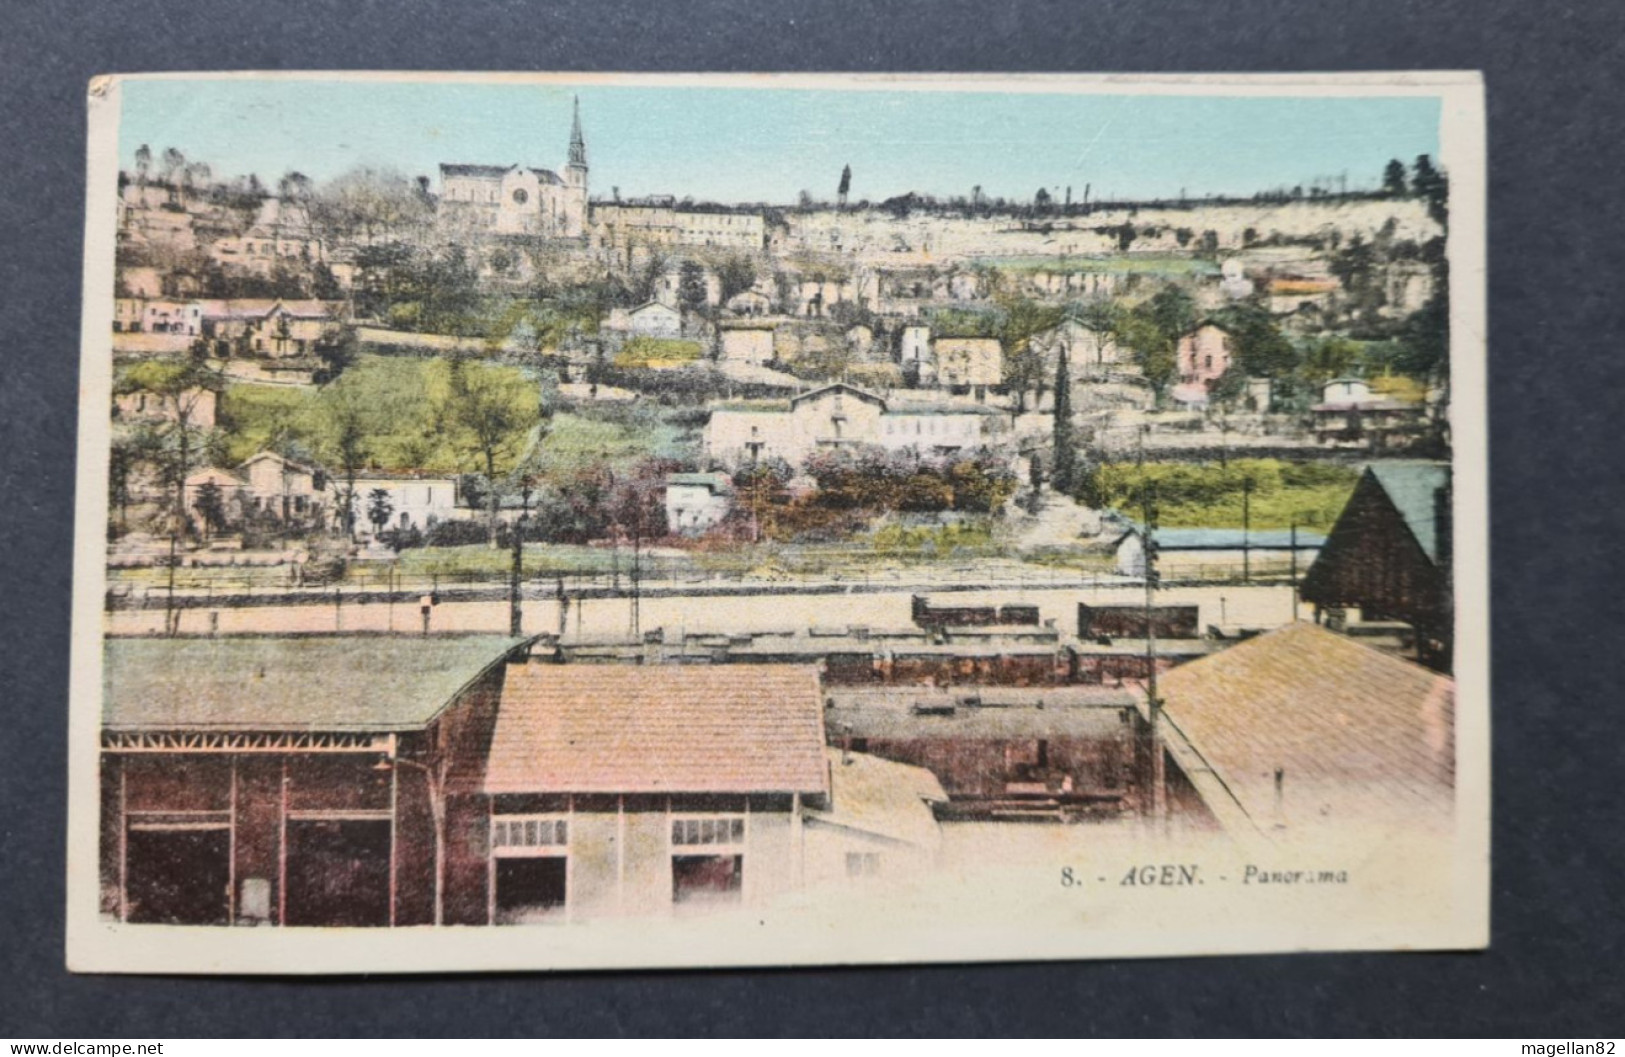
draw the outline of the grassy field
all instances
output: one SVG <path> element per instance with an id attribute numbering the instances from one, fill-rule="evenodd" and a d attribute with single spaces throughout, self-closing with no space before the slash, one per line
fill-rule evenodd
<path id="1" fill-rule="evenodd" d="M 324 400 L 332 399 L 329 391 L 342 387 L 352 394 L 361 411 L 366 462 L 384 470 L 421 470 L 446 474 L 474 469 L 469 453 L 445 426 L 434 396 L 434 372 L 443 368 L 442 360 L 369 354 L 361 356 L 338 380 L 322 390 L 238 384 L 227 387 L 218 419 L 225 434 L 228 458 L 236 463 L 269 446 L 291 446 L 311 458 L 333 462 L 332 453 L 324 450 L 329 427 L 324 415 Z M 470 364 L 466 370 L 490 375 L 512 386 L 528 385 L 517 368 Z"/>
<path id="2" fill-rule="evenodd" d="M 1181 463 L 1146 463 L 1142 468 L 1132 463 L 1104 464 L 1094 472 L 1094 486 L 1103 504 L 1137 520 L 1142 517 L 1141 497 L 1146 483 L 1154 483 L 1159 522 L 1164 527 L 1242 528 L 1244 482 L 1251 478 L 1250 525 L 1255 529 L 1288 528 L 1294 523 L 1309 530 L 1323 532 L 1329 529 L 1346 503 L 1360 474 L 1356 468 L 1316 463 L 1301 464 L 1270 460 L 1232 460 L 1228 466 Z"/>

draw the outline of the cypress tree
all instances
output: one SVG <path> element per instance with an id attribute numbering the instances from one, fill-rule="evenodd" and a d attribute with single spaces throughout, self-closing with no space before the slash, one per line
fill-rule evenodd
<path id="1" fill-rule="evenodd" d="M 1071 410 L 1069 361 L 1067 349 L 1063 346 L 1059 356 L 1054 388 L 1054 414 L 1053 451 L 1051 477 L 1053 487 L 1059 492 L 1070 494 L 1076 484 L 1077 457 Z"/>

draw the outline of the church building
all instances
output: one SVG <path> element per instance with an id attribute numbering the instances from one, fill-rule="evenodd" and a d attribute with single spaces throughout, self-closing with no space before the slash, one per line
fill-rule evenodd
<path id="1" fill-rule="evenodd" d="M 563 173 L 517 165 L 440 164 L 440 208 L 467 211 L 480 216 L 489 230 L 506 234 L 532 234 L 547 237 L 579 238 L 584 235 L 587 222 L 588 168 L 577 100 L 573 120 L 568 157 Z"/>

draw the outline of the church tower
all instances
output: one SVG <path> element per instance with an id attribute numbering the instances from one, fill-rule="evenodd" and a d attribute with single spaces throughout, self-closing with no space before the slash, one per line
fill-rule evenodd
<path id="1" fill-rule="evenodd" d="M 569 237 L 580 237 L 585 234 L 587 214 L 588 174 L 585 145 L 580 121 L 579 96 L 574 99 L 573 117 L 567 164 L 564 174 L 565 194 L 564 234 Z"/>

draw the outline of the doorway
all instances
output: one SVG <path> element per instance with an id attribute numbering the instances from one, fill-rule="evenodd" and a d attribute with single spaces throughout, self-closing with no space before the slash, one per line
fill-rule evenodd
<path id="1" fill-rule="evenodd" d="M 291 819 L 287 825 L 287 879 L 286 924 L 308 926 L 386 926 L 390 924 L 390 866 L 391 834 L 389 821 L 368 819 Z"/>
<path id="2" fill-rule="evenodd" d="M 508 857 L 495 859 L 495 924 L 520 924 L 545 920 L 558 916 L 566 907 L 568 891 L 568 859 L 564 856 Z"/>
<path id="3" fill-rule="evenodd" d="M 132 823 L 126 837 L 125 919 L 130 922 L 181 925 L 218 925 L 230 923 L 230 832 L 228 826 L 201 828 L 144 828 Z"/>
<path id="4" fill-rule="evenodd" d="M 672 858 L 674 905 L 699 907 L 734 904 L 740 902 L 742 897 L 742 855 L 679 855 Z"/>

